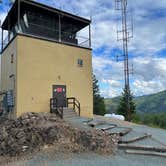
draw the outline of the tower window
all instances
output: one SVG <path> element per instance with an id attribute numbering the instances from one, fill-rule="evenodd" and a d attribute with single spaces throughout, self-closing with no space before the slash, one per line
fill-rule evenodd
<path id="1" fill-rule="evenodd" d="M 14 63 L 14 54 L 12 54 L 11 57 L 11 63 Z"/>
<path id="2" fill-rule="evenodd" d="M 83 60 L 82 59 L 78 59 L 77 61 L 77 65 L 80 67 L 83 67 Z"/>

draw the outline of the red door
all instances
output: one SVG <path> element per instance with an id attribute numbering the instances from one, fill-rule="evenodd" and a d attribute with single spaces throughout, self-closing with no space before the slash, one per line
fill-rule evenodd
<path id="1" fill-rule="evenodd" d="M 57 100 L 57 106 L 60 107 L 66 107 L 66 86 L 64 85 L 53 85 L 53 98 L 56 98 Z"/>

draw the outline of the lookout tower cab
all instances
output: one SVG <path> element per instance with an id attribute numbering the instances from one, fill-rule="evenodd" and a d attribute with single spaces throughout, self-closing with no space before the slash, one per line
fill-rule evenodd
<path id="1" fill-rule="evenodd" d="M 4 114 L 8 114 L 12 117 L 17 117 L 26 112 L 50 112 L 50 99 L 54 98 L 56 103 L 56 107 L 70 107 L 70 99 L 79 103 L 80 109 L 79 111 L 81 116 L 89 117 L 93 117 L 93 101 L 92 78 L 92 66 L 91 43 L 90 27 L 91 21 L 87 19 L 71 14 L 67 12 L 44 5 L 40 3 L 29 0 L 16 0 L 8 13 L 8 14 L 2 25 L 2 45 L 1 68 L 1 109 Z M 87 36 L 82 36 L 83 34 Z"/>

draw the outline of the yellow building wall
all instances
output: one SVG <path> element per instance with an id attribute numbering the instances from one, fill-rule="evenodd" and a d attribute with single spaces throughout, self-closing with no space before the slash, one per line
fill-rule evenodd
<path id="1" fill-rule="evenodd" d="M 16 73 L 17 57 L 17 39 L 14 39 L 8 46 L 4 51 L 1 56 L 1 91 L 14 90 L 14 93 L 16 93 Z M 13 63 L 11 63 L 11 57 L 13 54 Z M 16 107 L 14 108 L 14 112 L 13 116 L 15 116 L 15 113 Z M 15 76 L 10 78 L 11 75 L 13 75 Z M 15 101 L 16 103 L 16 98 L 14 99 Z"/>
<path id="2" fill-rule="evenodd" d="M 67 97 L 76 97 L 81 105 L 81 116 L 88 117 L 93 117 L 93 107 L 92 74 L 92 59 L 91 50 L 57 43 L 24 36 L 18 36 L 17 39 L 17 97 L 17 116 L 19 116 L 25 112 L 50 112 L 49 100 L 52 96 L 52 85 L 66 85 L 67 91 Z M 83 60 L 83 67 L 78 67 L 77 62 L 78 58 Z"/>
<path id="3" fill-rule="evenodd" d="M 14 86 L 13 81 L 9 76 L 13 75 L 12 74 L 16 75 L 16 62 L 17 48 L 17 44 L 16 39 L 7 47 L 9 48 L 5 49 L 1 57 L 1 89 L 2 91 L 5 90 L 13 89 Z M 13 63 L 11 63 L 11 57 L 13 53 Z"/>

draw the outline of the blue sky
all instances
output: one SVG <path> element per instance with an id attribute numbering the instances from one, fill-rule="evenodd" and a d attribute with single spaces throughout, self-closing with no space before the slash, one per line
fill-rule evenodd
<path id="1" fill-rule="evenodd" d="M 158 1 L 154 0 L 128 0 L 129 8 L 133 8 L 134 26 L 134 38 L 130 41 L 129 45 L 130 63 L 130 69 L 133 63 L 134 69 L 134 74 L 131 78 L 131 87 L 134 95 L 142 95 L 154 93 L 161 91 L 166 89 L 166 19 L 166 0 L 162 0 Z M 105 97 L 114 97 L 120 95 L 121 92 L 124 85 L 123 78 L 123 61 L 116 62 L 116 55 L 121 53 L 121 43 L 117 41 L 117 37 L 116 32 L 119 25 L 117 21 L 118 15 L 117 11 L 114 10 L 114 0 L 36 0 L 39 2 L 56 7 L 75 14 L 88 18 L 90 18 L 91 14 L 93 19 L 92 24 L 92 36 L 93 58 L 93 69 L 99 81 L 101 95 Z M 0 18 L 3 20 L 6 14 L 8 0 L 4 0 L 4 2 L 0 7 Z"/>

